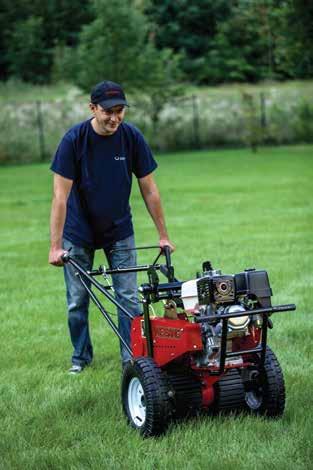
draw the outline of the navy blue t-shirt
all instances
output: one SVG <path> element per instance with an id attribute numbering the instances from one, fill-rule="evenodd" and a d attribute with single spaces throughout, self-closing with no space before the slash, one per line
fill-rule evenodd
<path id="1" fill-rule="evenodd" d="M 67 239 L 78 246 L 97 248 L 106 248 L 116 241 L 123 239 L 133 234 L 133 228 L 129 203 L 133 172 L 137 178 L 143 177 L 154 171 L 157 166 L 150 149 L 139 130 L 131 124 L 122 122 L 115 133 L 109 136 L 101 136 L 94 131 L 90 119 L 71 128 L 64 136 L 58 148 L 51 166 L 52 171 L 66 178 L 73 180 L 73 185 L 67 203 L 67 212 L 63 235 Z"/>

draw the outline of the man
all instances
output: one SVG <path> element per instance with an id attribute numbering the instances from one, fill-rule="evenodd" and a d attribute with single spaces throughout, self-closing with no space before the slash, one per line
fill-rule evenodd
<path id="1" fill-rule="evenodd" d="M 91 101 L 89 105 L 93 118 L 73 126 L 64 136 L 58 148 L 51 166 L 54 176 L 54 186 L 50 224 L 51 244 L 49 256 L 49 263 L 56 266 L 62 266 L 61 254 L 71 249 L 71 255 L 77 259 L 86 270 L 92 269 L 95 249 L 103 249 L 110 267 L 129 266 L 136 264 L 135 251 L 120 251 L 121 248 L 131 248 L 135 246 L 129 199 L 131 191 L 132 173 L 137 177 L 142 197 L 159 233 L 159 244 L 161 248 L 167 245 L 174 251 L 174 245 L 170 242 L 167 232 L 159 192 L 152 175 L 157 165 L 148 146 L 139 130 L 124 121 L 125 109 L 128 105 L 124 92 L 120 85 L 110 81 L 103 81 L 95 86 L 91 93 Z M 74 351 L 72 357 L 72 366 L 69 372 L 74 374 L 79 373 L 93 360 L 93 350 L 89 332 L 88 317 L 89 295 L 76 276 L 73 267 L 66 263 L 64 270 L 67 296 L 69 329 Z M 137 295 L 137 279 L 135 273 L 112 276 L 115 296 L 122 306 L 135 315 L 140 315 L 140 310 Z M 130 345 L 130 320 L 118 309 L 119 330 L 124 340 Z M 125 347 L 121 344 L 122 363 L 126 363 L 130 357 Z M 119 251 L 111 253 L 117 247 Z"/>

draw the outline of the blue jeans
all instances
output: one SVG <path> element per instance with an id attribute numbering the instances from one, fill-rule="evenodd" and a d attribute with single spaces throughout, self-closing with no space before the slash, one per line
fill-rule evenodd
<path id="1" fill-rule="evenodd" d="M 90 364 L 93 357 L 93 349 L 89 331 L 88 317 L 89 295 L 77 276 L 75 274 L 75 268 L 69 264 L 64 264 L 64 275 L 66 288 L 68 311 L 68 324 L 72 343 L 74 350 L 72 357 L 72 363 L 83 366 Z M 140 315 L 140 305 L 138 300 L 137 279 L 136 273 L 119 274 L 112 275 L 112 279 L 116 300 L 129 312 L 134 316 Z M 63 239 L 63 248 L 68 251 L 71 247 L 70 255 L 86 270 L 91 270 L 93 265 L 94 257 L 94 250 L 73 245 L 70 241 Z M 136 251 L 123 251 L 112 253 L 104 250 L 110 268 L 124 267 L 136 265 Z M 130 336 L 131 320 L 118 308 L 118 325 L 119 331 L 124 340 L 130 345 Z M 134 247 L 134 237 L 133 235 L 125 239 L 118 241 L 113 245 L 112 249 L 130 248 Z M 130 355 L 121 342 L 120 345 L 122 363 L 130 359 Z"/>

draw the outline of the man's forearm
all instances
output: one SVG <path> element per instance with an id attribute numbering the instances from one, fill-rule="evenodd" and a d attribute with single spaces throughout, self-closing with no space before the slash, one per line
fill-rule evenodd
<path id="1" fill-rule="evenodd" d="M 54 178 L 54 184 L 52 204 L 51 208 L 50 227 L 50 240 L 51 244 L 49 254 L 49 263 L 55 266 L 63 266 L 62 256 L 63 252 L 62 247 L 62 242 L 63 232 L 66 216 L 67 204 L 67 200 L 73 183 L 72 180 L 63 177 L 55 173 Z"/>
<path id="2" fill-rule="evenodd" d="M 55 197 L 54 196 L 52 203 L 50 222 L 50 238 L 51 248 L 58 249 L 62 248 L 62 239 L 65 220 L 66 214 L 66 202 Z"/>
<path id="3" fill-rule="evenodd" d="M 147 208 L 151 216 L 158 231 L 160 238 L 168 238 L 164 215 L 163 211 L 160 197 L 158 189 L 155 187 L 153 190 L 144 196 L 144 200 Z"/>
<path id="4" fill-rule="evenodd" d="M 159 234 L 159 245 L 162 250 L 166 246 L 170 247 L 171 251 L 175 251 L 175 246 L 169 239 L 166 227 L 164 215 L 159 192 L 156 184 L 154 181 L 153 176 L 150 174 L 140 179 L 139 180 L 139 185 L 142 196 L 145 202 L 147 208 L 153 220 Z"/>

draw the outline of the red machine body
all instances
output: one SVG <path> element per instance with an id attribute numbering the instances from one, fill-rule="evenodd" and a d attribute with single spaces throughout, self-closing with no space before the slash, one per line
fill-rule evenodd
<path id="1" fill-rule="evenodd" d="M 165 370 L 172 363 L 179 364 L 183 362 L 188 363 L 188 365 L 201 384 L 202 396 L 202 407 L 207 408 L 214 402 L 215 394 L 213 385 L 222 377 L 219 375 L 212 375 L 211 373 L 217 371 L 219 367 L 198 367 L 194 360 L 195 353 L 203 351 L 203 345 L 201 333 L 201 328 L 199 324 L 190 322 L 183 313 L 178 319 L 173 319 L 158 317 L 150 318 L 151 333 L 153 348 L 153 357 L 157 366 Z M 134 358 L 145 357 L 149 356 L 147 341 L 144 329 L 144 321 L 142 317 L 137 317 L 132 321 L 131 338 L 131 345 Z M 232 351 L 238 351 L 255 347 L 259 344 L 261 336 L 261 330 L 257 328 L 252 328 L 249 335 L 241 338 L 233 338 L 231 345 Z M 225 367 L 225 371 L 233 368 L 237 368 L 238 364 L 228 362 Z M 246 367 L 250 364 L 248 360 L 242 364 Z"/>
<path id="2" fill-rule="evenodd" d="M 159 367 L 163 367 L 170 362 L 181 357 L 186 353 L 201 351 L 203 348 L 200 328 L 199 324 L 192 323 L 187 320 L 181 319 L 170 320 L 166 318 L 157 318 L 151 318 L 151 331 L 153 342 L 153 347 L 154 361 Z M 131 340 L 132 349 L 134 357 L 147 356 L 148 352 L 147 342 L 144 330 L 144 321 L 141 317 L 137 317 L 132 321 Z"/>
<path id="3" fill-rule="evenodd" d="M 225 275 L 219 270 L 214 270 L 210 261 L 204 261 L 201 273 L 194 279 L 184 282 L 178 281 L 174 275 L 174 268 L 171 264 L 170 248 L 165 246 L 152 264 L 110 269 L 100 266 L 98 270 L 87 271 L 67 253 L 62 256 L 64 263 L 70 263 L 77 271 L 77 275 L 98 308 L 131 357 L 124 365 L 121 387 L 121 395 L 124 413 L 129 423 L 145 437 L 161 435 L 172 420 L 196 415 L 201 411 L 217 413 L 247 411 L 252 413 L 275 418 L 282 416 L 285 404 L 285 392 L 283 374 L 276 356 L 267 344 L 267 330 L 273 326 L 270 317 L 273 313 L 295 310 L 295 304 L 271 306 L 272 291 L 266 271 L 250 268 L 233 275 Z M 103 286 L 93 276 L 122 275 L 126 272 L 147 271 L 148 282 L 140 286 L 144 315 L 135 318 L 108 292 L 112 286 Z M 131 345 L 121 335 L 118 328 L 91 288 L 91 284 L 132 320 Z M 151 315 L 151 304 L 164 301 L 164 317 Z M 160 283 L 157 270 L 166 276 L 168 282 Z M 166 261 L 165 265 L 156 264 L 163 251 Z"/>

